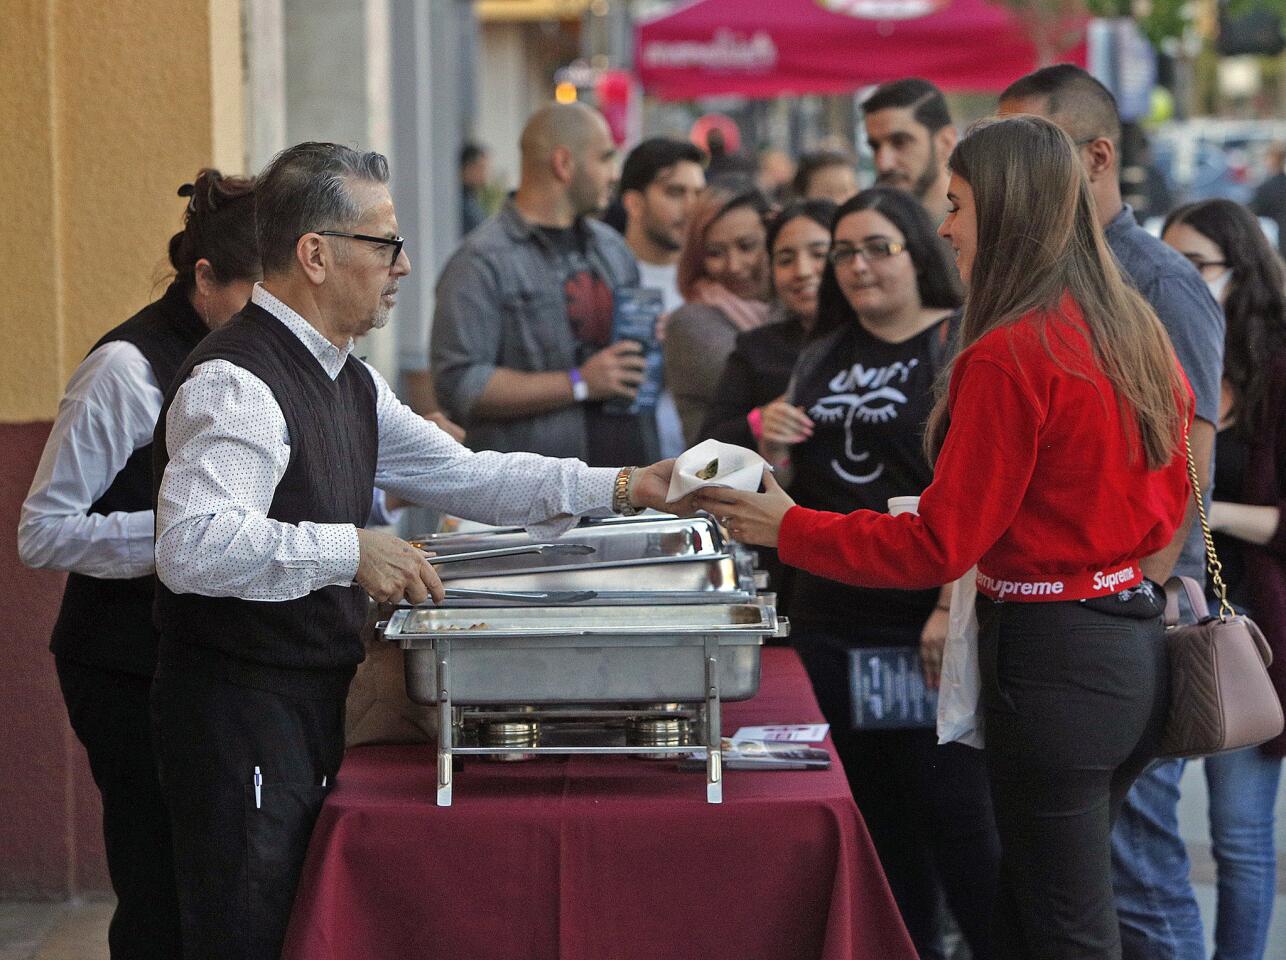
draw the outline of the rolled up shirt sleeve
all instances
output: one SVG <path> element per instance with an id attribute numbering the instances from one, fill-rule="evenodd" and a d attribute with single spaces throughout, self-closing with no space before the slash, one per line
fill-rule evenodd
<path id="1" fill-rule="evenodd" d="M 350 524 L 284 523 L 266 516 L 276 489 L 289 463 L 290 449 L 284 416 L 268 386 L 248 371 L 220 359 L 201 364 L 178 390 L 165 418 L 169 461 L 160 485 L 156 519 L 156 575 L 174 592 L 270 601 L 293 600 L 325 586 L 351 584 L 360 560 L 356 528 Z"/>

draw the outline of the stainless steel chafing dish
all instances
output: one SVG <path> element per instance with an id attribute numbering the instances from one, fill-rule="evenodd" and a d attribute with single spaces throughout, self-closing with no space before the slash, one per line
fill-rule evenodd
<path id="1" fill-rule="evenodd" d="M 475 755 L 498 759 L 535 757 L 544 754 L 633 754 L 651 758 L 693 753 L 706 759 L 707 801 L 721 803 L 720 702 L 750 698 L 758 689 L 761 646 L 765 637 L 786 636 L 789 624 L 777 615 L 772 594 L 757 595 L 753 553 L 726 539 L 712 518 L 647 517 L 582 524 L 549 546 L 514 528 L 419 539 L 411 542 L 437 555 L 437 569 L 449 591 L 505 591 L 510 600 L 451 599 L 444 605 L 399 608 L 382 627 L 384 638 L 403 648 L 407 694 L 413 701 L 439 708 L 437 804 L 451 804 L 453 757 Z M 494 555 L 499 548 L 514 548 L 512 555 Z"/>
<path id="2" fill-rule="evenodd" d="M 551 556 L 525 554 L 442 564 L 437 573 L 449 586 L 501 590 L 595 590 L 604 602 L 637 601 L 660 590 L 671 595 L 671 602 L 680 602 L 685 593 L 690 601 L 708 593 L 737 594 L 748 600 L 764 583 L 764 575 L 755 569 L 756 553 L 726 539 L 714 520 L 707 516 L 684 518 L 657 516 L 584 523 L 568 532 L 559 542 L 586 546 L 592 553 Z M 520 547 L 538 543 L 522 530 L 508 528 L 480 533 L 423 537 L 410 542 L 435 555 L 437 564 L 458 554 L 504 547 Z"/>
<path id="3" fill-rule="evenodd" d="M 616 710 L 616 716 L 637 719 L 655 704 L 697 704 L 701 709 L 692 712 L 702 734 L 699 744 L 650 745 L 539 742 L 521 745 L 522 754 L 573 753 L 672 755 L 693 752 L 706 756 L 708 801 L 721 803 L 720 702 L 749 698 L 758 690 L 761 643 L 766 636 L 785 636 L 787 625 L 763 598 L 757 602 L 649 606 L 434 608 L 397 609 L 383 630 L 386 638 L 404 649 L 407 693 L 414 702 L 439 705 L 438 805 L 451 804 L 453 755 L 512 753 L 516 743 L 457 745 L 454 741 L 466 707 L 506 707 L 523 704 L 530 719 L 565 714 L 604 720 L 595 707 L 641 708 Z M 509 709 L 492 718 L 504 719 L 518 710 Z"/>

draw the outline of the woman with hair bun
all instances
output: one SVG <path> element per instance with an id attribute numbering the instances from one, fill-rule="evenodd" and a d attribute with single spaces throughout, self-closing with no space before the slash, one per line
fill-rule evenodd
<path id="1" fill-rule="evenodd" d="M 169 241 L 168 258 L 175 275 L 162 297 L 101 337 L 71 377 L 21 513 L 18 538 L 20 558 L 29 566 L 70 572 L 50 645 L 72 727 L 86 749 L 103 808 L 103 828 L 109 873 L 118 902 L 107 934 L 112 958 L 172 960 L 182 954 L 168 814 L 162 799 L 152 750 L 148 706 L 157 642 L 151 616 L 154 581 L 151 445 L 164 391 L 188 353 L 212 330 L 226 323 L 243 308 L 261 271 L 255 235 L 253 180 L 204 169 L 177 193 L 188 200 L 182 227 Z"/>
<path id="2" fill-rule="evenodd" d="M 924 442 L 935 471 L 914 515 L 858 510 L 847 515 L 798 507 L 767 474 L 765 494 L 708 489 L 695 504 L 727 520 L 734 539 L 779 547 L 781 560 L 816 574 L 863 587 L 921 589 L 954 580 L 977 564 L 978 657 L 988 776 L 1002 852 L 993 933 L 993 955 L 1008 958 L 1120 958 L 1121 944 L 1111 877 L 1110 832 L 1126 792 L 1159 751 L 1168 706 L 1169 680 L 1161 590 L 1146 578 L 1183 521 L 1190 498 L 1184 443 L 1193 412 L 1193 398 L 1164 329 L 1146 302 L 1126 284 L 1104 241 L 1077 146 L 1058 126 L 1037 117 L 1021 115 L 981 122 L 959 143 L 948 160 L 950 212 L 938 232 L 951 243 L 967 290 L 958 355 L 927 423 Z"/>

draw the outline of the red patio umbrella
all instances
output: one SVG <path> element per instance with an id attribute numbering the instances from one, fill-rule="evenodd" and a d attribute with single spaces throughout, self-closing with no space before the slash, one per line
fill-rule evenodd
<path id="1" fill-rule="evenodd" d="M 672 101 L 731 93 L 761 99 L 785 94 L 840 93 L 902 77 L 920 76 L 949 91 L 996 91 L 1045 62 L 1062 61 L 1085 65 L 1085 18 L 1069 18 L 1040 28 L 1045 48 L 1038 53 L 1031 26 L 1010 9 L 984 0 L 698 0 L 638 25 L 635 38 L 635 69 L 646 92 Z"/>

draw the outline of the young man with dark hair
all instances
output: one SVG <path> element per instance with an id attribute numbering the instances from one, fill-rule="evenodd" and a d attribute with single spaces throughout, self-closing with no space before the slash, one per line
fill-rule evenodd
<path id="1" fill-rule="evenodd" d="M 911 192 L 928 211 L 935 225 L 945 219 L 948 206 L 946 195 L 949 177 L 945 163 L 957 140 L 957 131 L 953 125 L 943 93 L 930 82 L 917 78 L 906 78 L 881 85 L 863 103 L 864 123 L 877 174 L 877 183 Z"/>
<path id="2" fill-rule="evenodd" d="M 660 287 L 666 295 L 666 310 L 673 310 L 681 303 L 674 280 L 675 265 L 684 241 L 691 213 L 705 184 L 701 150 L 687 141 L 656 137 L 641 142 L 626 158 L 619 184 L 620 197 L 627 216 L 625 239 L 638 261 L 643 285 Z"/>
<path id="3" fill-rule="evenodd" d="M 684 304 L 677 283 L 677 264 L 696 202 L 705 186 L 702 151 L 688 141 L 657 137 L 644 140 L 633 149 L 625 160 L 619 185 L 621 203 L 626 216 L 625 239 L 638 264 L 641 287 L 661 290 L 664 310 L 668 314 Z M 656 415 L 659 444 L 663 456 L 677 456 L 685 447 L 678 414 L 670 393 L 664 390 L 659 398 Z"/>
<path id="4" fill-rule="evenodd" d="M 1165 326 L 1196 397 L 1196 418 L 1191 429 L 1192 449 L 1207 497 L 1210 492 L 1212 452 L 1219 405 L 1225 324 L 1223 314 L 1198 273 L 1186 259 L 1141 228 L 1122 198 L 1119 177 L 1120 117 L 1114 97 L 1099 81 L 1077 66 L 1063 64 L 1041 69 L 1018 80 L 1000 95 L 999 114 L 1036 114 L 1059 125 L 1078 146 L 1104 237 L 1126 276 L 1153 308 Z M 1177 808 L 1182 761 L 1157 762 L 1136 780 L 1117 817 L 1113 834 L 1113 875 L 1123 957 L 1130 960 L 1199 960 L 1205 956 L 1200 916 L 1189 880 L 1187 852 L 1178 832 Z M 1199 524 L 1186 525 L 1168 548 L 1144 563 L 1144 573 L 1151 579 L 1161 583 L 1173 573 L 1204 580 L 1203 544 Z"/>

